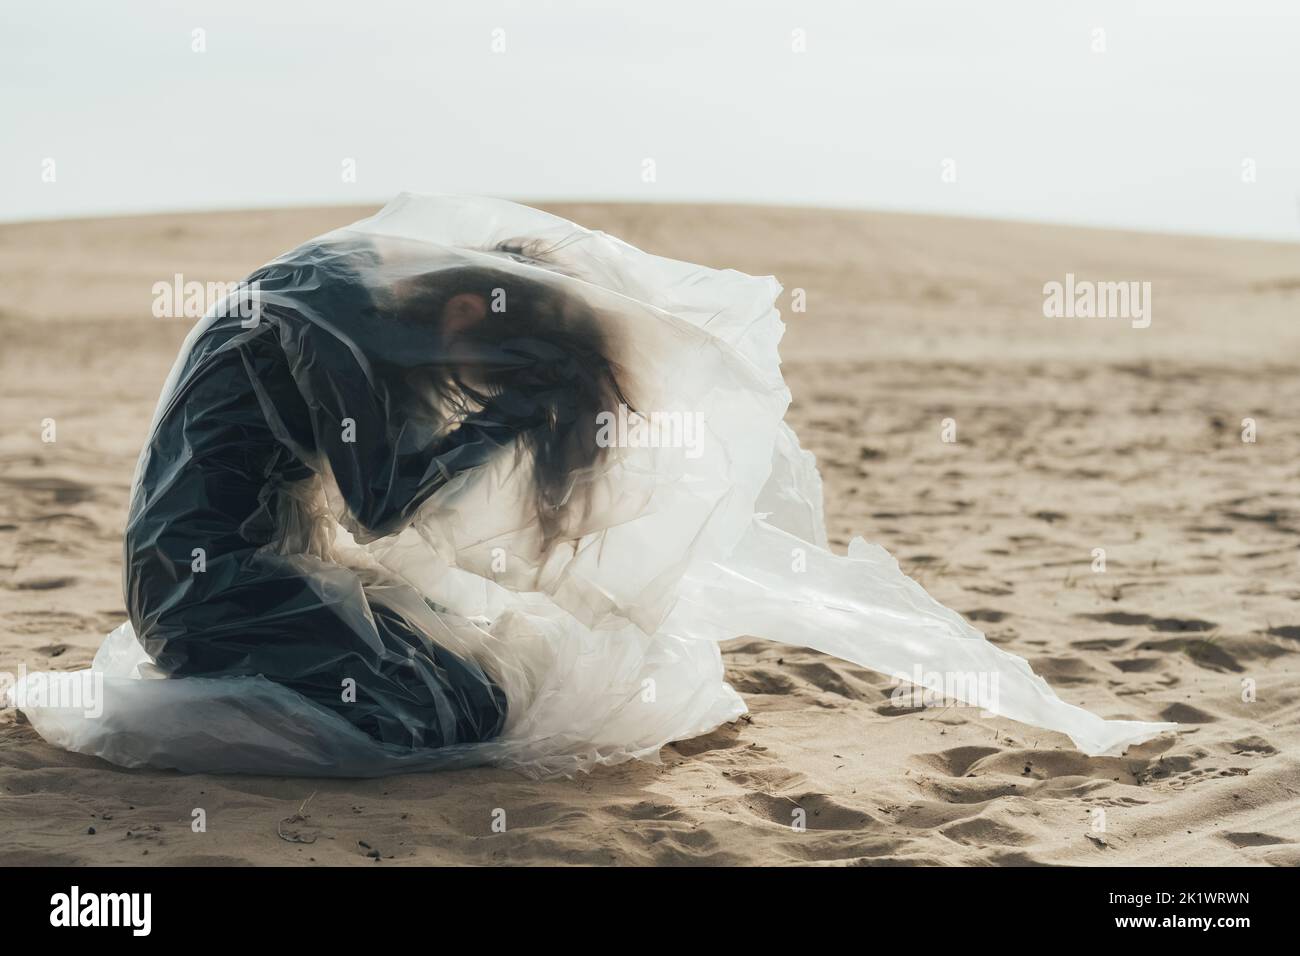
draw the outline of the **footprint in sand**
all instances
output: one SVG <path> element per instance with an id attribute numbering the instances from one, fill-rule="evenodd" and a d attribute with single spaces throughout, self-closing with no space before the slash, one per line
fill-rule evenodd
<path id="1" fill-rule="evenodd" d="M 1219 836 L 1234 846 L 1241 848 L 1245 847 L 1268 846 L 1292 843 L 1292 841 L 1279 837 L 1257 832 L 1248 833 L 1244 832 L 1221 832 Z"/>
<path id="2" fill-rule="evenodd" d="M 919 754 L 917 760 L 952 777 L 966 777 L 985 757 L 1003 752 L 997 747 L 960 746 L 934 753 Z"/>
<path id="3" fill-rule="evenodd" d="M 1149 672 L 1158 668 L 1162 662 L 1160 658 L 1133 658 L 1135 659 L 1111 661 L 1112 665 L 1122 672 L 1131 673 Z"/>
<path id="4" fill-rule="evenodd" d="M 797 811 L 803 810 L 802 819 L 807 831 L 854 831 L 867 829 L 880 824 L 879 820 L 863 809 L 847 806 L 820 792 L 809 792 L 793 795 L 779 795 L 763 792 L 755 792 L 746 795 L 743 801 L 751 813 L 766 821 L 789 827 L 801 818 Z"/>
<path id="5" fill-rule="evenodd" d="M 979 815 L 939 828 L 938 832 L 954 842 L 977 847 L 984 847 L 992 845 L 1003 846 L 1025 846 L 1034 842 L 1034 836 L 1026 830 L 996 816 Z M 1001 810 L 993 810 L 996 815 Z"/>
<path id="6" fill-rule="evenodd" d="M 0 477 L 0 482 L 27 493 L 49 494 L 49 501 L 59 505 L 76 504 L 92 499 L 96 493 L 96 488 L 92 485 L 73 480 L 51 476 L 7 477 Z"/>
<path id="7" fill-rule="evenodd" d="M 1085 619 L 1122 626 L 1146 626 L 1161 632 L 1199 632 L 1213 630 L 1219 626 L 1213 622 L 1196 619 L 1168 618 L 1158 618 L 1146 614 L 1117 611 L 1098 613 L 1084 613 L 1076 616 Z"/>
<path id="8" fill-rule="evenodd" d="M 1160 720 L 1165 721 L 1171 721 L 1183 724 L 1205 724 L 1218 722 L 1219 718 L 1214 715 L 1200 709 L 1184 703 L 1175 703 L 1164 708 L 1160 713 Z"/>
<path id="9" fill-rule="evenodd" d="M 975 622 L 981 622 L 996 623 L 1005 619 L 1008 615 L 1007 613 L 993 609 L 981 608 L 976 609 L 963 612 L 963 615 L 969 620 Z"/>
<path id="10" fill-rule="evenodd" d="M 31 577 L 12 582 L 9 587 L 14 590 L 32 590 L 41 591 L 58 589 L 74 585 L 78 579 L 74 576 L 50 576 L 48 577 Z"/>
<path id="11" fill-rule="evenodd" d="M 1143 642 L 1139 649 L 1143 651 L 1154 651 L 1172 653 L 1184 653 L 1199 666 L 1217 672 L 1231 672 L 1238 673 L 1245 670 L 1236 657 L 1213 637 L 1205 639 L 1177 639 Z"/>
<path id="12" fill-rule="evenodd" d="M 1267 756 L 1273 756 L 1280 752 L 1261 736 L 1253 735 L 1236 740 L 1224 746 L 1225 751 L 1233 755 L 1252 754 Z"/>

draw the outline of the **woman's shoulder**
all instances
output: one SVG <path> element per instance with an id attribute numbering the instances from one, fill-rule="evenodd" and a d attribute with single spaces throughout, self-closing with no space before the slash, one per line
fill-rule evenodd
<path id="1" fill-rule="evenodd" d="M 312 240 L 297 247 L 268 262 L 250 275 L 246 281 L 255 282 L 264 289 L 280 291 L 299 290 L 306 294 L 313 292 L 325 285 L 343 285 L 364 286 L 364 275 L 375 268 L 379 259 L 372 243 L 364 236 L 344 235 L 337 237 L 325 237 Z"/>

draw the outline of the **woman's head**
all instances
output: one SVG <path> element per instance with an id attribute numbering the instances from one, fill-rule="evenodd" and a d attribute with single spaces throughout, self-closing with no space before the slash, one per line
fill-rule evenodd
<path id="1" fill-rule="evenodd" d="M 438 323 L 441 356 L 433 376 L 435 391 L 442 402 L 464 416 L 482 416 L 518 428 L 520 443 L 533 457 L 538 512 L 548 540 L 562 533 L 572 516 L 580 516 L 588 501 L 577 482 L 597 468 L 606 451 L 597 443 L 597 413 L 630 404 L 621 389 L 619 369 L 595 313 L 581 297 L 560 287 L 559 280 L 528 276 L 506 267 L 473 265 L 436 270 L 404 281 L 398 294 L 400 314 L 407 320 Z"/>

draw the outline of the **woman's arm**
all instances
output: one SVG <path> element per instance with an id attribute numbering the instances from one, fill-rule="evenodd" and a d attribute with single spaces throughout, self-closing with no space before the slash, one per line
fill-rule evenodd
<path id="1" fill-rule="evenodd" d="M 293 379 L 306 405 L 317 452 L 332 474 L 362 542 L 401 531 L 425 501 L 456 474 L 483 464 L 526 431 L 544 422 L 545 416 L 538 404 L 519 396 L 489 402 L 485 408 L 467 414 L 458 425 L 440 421 L 428 411 L 428 401 L 417 408 L 407 383 L 412 371 L 371 359 L 355 338 L 319 321 L 299 324 L 281 339 Z M 428 361 L 438 359 L 431 341 Z"/>

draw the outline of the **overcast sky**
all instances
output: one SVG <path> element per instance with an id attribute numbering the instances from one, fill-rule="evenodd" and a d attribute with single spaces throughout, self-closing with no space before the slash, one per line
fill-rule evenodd
<path id="1" fill-rule="evenodd" d="M 1300 3 L 1283 0 L 1132 0 L 1120 3 L 1025 0 L 881 3 L 822 0 L 476 0 L 411 3 L 347 0 L 102 3 L 94 0 L 6 0 L 0 10 L 0 220 L 121 212 L 382 201 L 400 190 L 483 193 L 514 198 L 737 201 L 884 208 L 1210 233 L 1300 238 Z"/>

